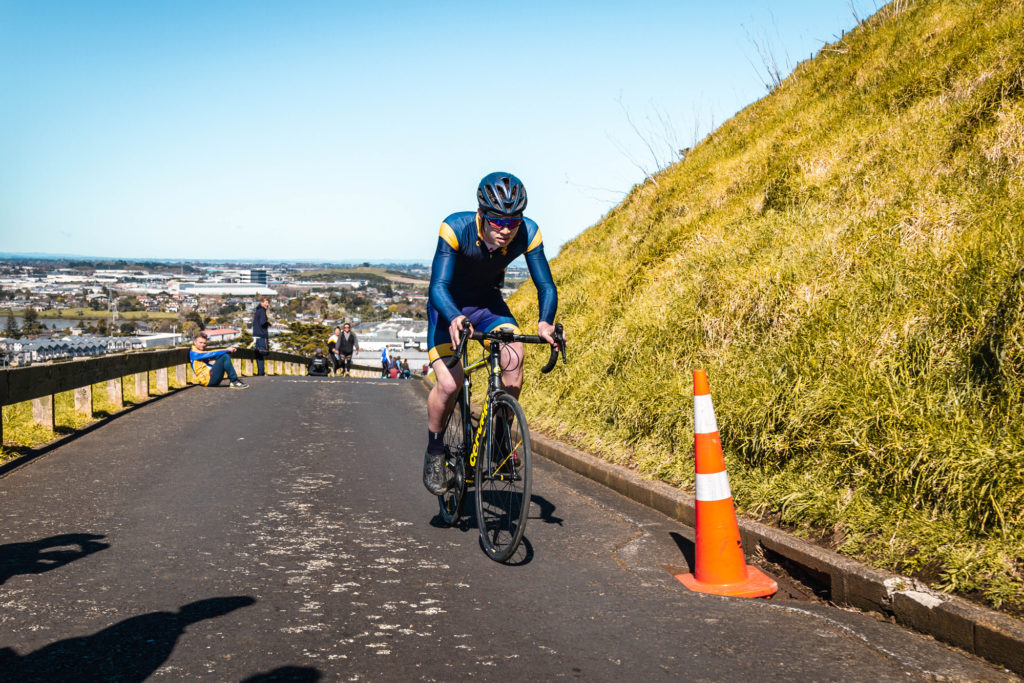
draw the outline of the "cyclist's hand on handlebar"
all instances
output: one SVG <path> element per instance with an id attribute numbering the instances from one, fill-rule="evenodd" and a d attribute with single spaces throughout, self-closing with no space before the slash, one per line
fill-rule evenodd
<path id="1" fill-rule="evenodd" d="M 561 350 L 559 345 L 555 338 L 555 326 L 544 321 L 538 321 L 538 335 L 545 340 L 555 349 Z M 563 340 L 564 338 L 564 331 L 563 333 Z"/>
<path id="2" fill-rule="evenodd" d="M 467 316 L 459 315 L 450 323 L 449 332 L 453 349 L 458 347 L 462 338 L 464 320 L 468 325 L 467 334 L 471 336 L 473 332 L 472 324 L 468 324 Z"/>

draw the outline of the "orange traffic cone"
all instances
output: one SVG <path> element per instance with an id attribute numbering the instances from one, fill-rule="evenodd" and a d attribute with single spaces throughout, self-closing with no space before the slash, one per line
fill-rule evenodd
<path id="1" fill-rule="evenodd" d="M 706 373 L 703 369 L 694 372 L 694 415 L 696 482 L 696 555 L 694 573 L 675 575 L 688 589 L 699 592 L 738 597 L 763 597 L 773 595 L 777 590 L 776 582 L 755 568 L 745 564 L 739 532 Z"/>

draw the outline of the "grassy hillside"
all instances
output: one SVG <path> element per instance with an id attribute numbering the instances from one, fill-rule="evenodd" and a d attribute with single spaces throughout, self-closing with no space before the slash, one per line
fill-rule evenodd
<path id="1" fill-rule="evenodd" d="M 772 94 L 745 109 L 691 151 L 686 159 L 633 190 L 606 218 L 564 247 L 552 267 L 560 293 L 560 317 L 571 334 L 571 364 L 551 377 L 530 376 L 524 398 L 532 424 L 598 454 L 683 487 L 692 487 L 692 369 L 707 368 L 737 505 L 871 563 L 922 577 L 938 588 L 966 593 L 1017 614 L 1024 610 L 1024 7 L 1024 0 L 919 0 L 889 4 L 857 29 L 804 63 Z M 523 321 L 536 319 L 535 290 L 527 284 L 511 300 Z"/>

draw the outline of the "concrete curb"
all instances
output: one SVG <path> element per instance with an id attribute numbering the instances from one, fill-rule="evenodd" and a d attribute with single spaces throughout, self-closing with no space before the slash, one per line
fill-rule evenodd
<path id="1" fill-rule="evenodd" d="M 739 525 L 745 553 L 762 553 L 799 577 L 810 578 L 831 602 L 881 614 L 893 618 L 899 623 L 1024 675 L 1024 622 L 977 605 L 961 598 L 934 591 L 915 579 L 867 567 L 849 558 L 763 524 L 739 517 Z M 536 433 L 531 433 L 533 452 L 582 475 L 690 527 L 695 525 L 694 496 L 662 482 L 644 479 L 629 469 L 606 461 Z M 423 387 L 428 390 L 433 383 L 424 376 Z"/>

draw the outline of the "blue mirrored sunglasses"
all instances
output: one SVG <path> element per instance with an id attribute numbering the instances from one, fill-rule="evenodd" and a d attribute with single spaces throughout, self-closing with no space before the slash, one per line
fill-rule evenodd
<path id="1" fill-rule="evenodd" d="M 487 220 L 493 227 L 513 229 L 517 228 L 521 224 L 522 218 L 502 218 L 488 217 Z"/>

